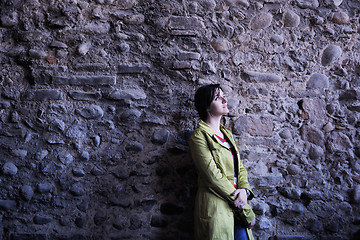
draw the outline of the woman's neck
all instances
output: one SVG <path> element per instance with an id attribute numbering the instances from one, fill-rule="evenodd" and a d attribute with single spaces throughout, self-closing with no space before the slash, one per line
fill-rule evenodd
<path id="1" fill-rule="evenodd" d="M 219 117 L 210 117 L 205 121 L 207 125 L 208 125 L 214 130 L 215 134 L 220 135 L 218 136 L 223 136 L 223 135 L 220 129 L 221 117 L 221 116 Z"/>

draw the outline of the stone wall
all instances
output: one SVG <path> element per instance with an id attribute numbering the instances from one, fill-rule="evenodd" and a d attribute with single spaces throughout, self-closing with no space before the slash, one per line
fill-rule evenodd
<path id="1" fill-rule="evenodd" d="M 233 131 L 256 196 L 251 203 L 258 217 L 254 232 L 256 239 L 359 239 L 360 219 L 360 63 L 359 18 L 360 2 L 356 0 L 256 0 L 82 0 L 2 0 L 0 34 L 1 91 L 0 108 L 0 174 L 0 236 L 4 239 L 193 239 L 193 203 L 196 190 L 196 174 L 188 152 L 187 140 L 198 120 L 192 101 L 195 89 L 206 83 L 221 83 L 229 101 L 230 115 L 224 118 L 224 124 Z"/>

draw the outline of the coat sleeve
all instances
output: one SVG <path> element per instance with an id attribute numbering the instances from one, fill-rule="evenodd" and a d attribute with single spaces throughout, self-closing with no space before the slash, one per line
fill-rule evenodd
<path id="1" fill-rule="evenodd" d="M 243 165 L 240 159 L 239 160 L 239 169 L 238 184 L 238 188 L 244 188 L 249 190 L 250 192 L 250 196 L 248 196 L 248 200 L 251 200 L 254 196 L 254 195 L 250 186 L 249 181 L 248 183 L 248 178 L 247 171 Z"/>
<path id="2" fill-rule="evenodd" d="M 243 226 L 248 226 L 250 225 L 252 220 L 254 219 L 255 215 L 252 209 L 249 204 L 245 204 L 247 205 L 244 208 L 244 209 L 235 208 L 233 209 L 235 217 L 240 221 Z"/>
<path id="3" fill-rule="evenodd" d="M 234 185 L 227 178 L 217 166 L 214 160 L 207 143 L 205 136 L 200 132 L 196 132 L 190 139 L 189 144 L 192 158 L 197 169 L 199 176 L 203 179 L 209 184 L 209 188 L 223 198 L 230 201 L 234 201 L 235 197 L 231 195 L 235 190 Z"/>

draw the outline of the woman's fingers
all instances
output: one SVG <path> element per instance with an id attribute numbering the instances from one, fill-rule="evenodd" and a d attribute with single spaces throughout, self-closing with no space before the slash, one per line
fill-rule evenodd
<path id="1" fill-rule="evenodd" d="M 239 208 L 243 209 L 247 203 L 247 197 L 246 190 L 244 189 L 237 189 L 231 194 L 237 197 L 236 198 L 234 202 L 233 202 L 236 207 Z"/>
<path id="2" fill-rule="evenodd" d="M 232 194 L 233 196 L 237 196 L 239 193 L 240 195 L 241 189 L 236 189 Z"/>
<path id="3" fill-rule="evenodd" d="M 236 207 L 243 209 L 245 206 L 247 202 L 242 200 L 240 197 L 237 197 L 235 201 L 233 202 Z"/>

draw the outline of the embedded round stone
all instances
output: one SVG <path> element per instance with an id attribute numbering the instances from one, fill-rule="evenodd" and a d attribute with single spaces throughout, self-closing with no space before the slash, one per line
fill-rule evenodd
<path id="1" fill-rule="evenodd" d="M 329 87 L 329 81 L 327 76 L 323 74 L 318 73 L 314 73 L 310 78 L 307 83 L 306 86 L 308 89 L 324 89 Z"/>
<path id="2" fill-rule="evenodd" d="M 141 115 L 142 113 L 136 109 L 128 109 L 130 110 L 126 110 L 121 114 L 120 119 L 123 122 L 130 122 L 134 123 Z"/>
<path id="3" fill-rule="evenodd" d="M 125 148 L 127 150 L 125 151 L 132 152 L 140 152 L 144 149 L 143 145 L 139 142 L 132 141 L 128 143 Z"/>
<path id="4" fill-rule="evenodd" d="M 279 136 L 284 139 L 288 139 L 292 138 L 292 135 L 289 129 L 284 129 L 280 131 Z"/>
<path id="5" fill-rule="evenodd" d="M 272 21 L 272 15 L 269 13 L 260 13 L 252 18 L 250 22 L 250 27 L 255 30 L 262 29 L 264 29 L 270 26 Z"/>
<path id="6" fill-rule="evenodd" d="M 40 193 L 48 193 L 52 191 L 53 187 L 54 186 L 50 183 L 48 182 L 44 182 L 46 183 L 39 183 L 37 186 L 37 191 Z"/>
<path id="7" fill-rule="evenodd" d="M 156 130 L 153 135 L 151 141 L 155 144 L 163 145 L 164 144 L 168 141 L 170 133 L 168 130 L 164 129 L 158 129 L 160 130 Z"/>
<path id="8" fill-rule="evenodd" d="M 312 145 L 309 151 L 309 155 L 310 159 L 314 159 L 312 160 L 318 159 L 323 156 L 324 156 L 324 151 L 321 147 L 314 145 Z"/>
<path id="9" fill-rule="evenodd" d="M 91 44 L 89 43 L 83 43 L 79 45 L 78 48 L 78 53 L 82 56 L 86 55 L 89 51 L 91 47 Z"/>
<path id="10" fill-rule="evenodd" d="M 28 201 L 31 200 L 34 194 L 34 192 L 31 186 L 25 185 L 23 186 L 22 186 L 20 190 L 21 192 L 22 197 L 26 200 Z"/>
<path id="11" fill-rule="evenodd" d="M 288 11 L 284 13 L 283 18 L 283 23 L 285 27 L 290 27 L 288 28 L 297 27 L 300 23 L 300 16 L 295 13 L 291 11 Z"/>
<path id="12" fill-rule="evenodd" d="M 301 168 L 297 165 L 293 164 L 290 164 L 287 168 L 289 174 L 292 175 L 296 175 L 301 173 L 302 172 Z"/>
<path id="13" fill-rule="evenodd" d="M 324 66 L 329 65 L 340 57 L 342 53 L 342 49 L 338 46 L 334 45 L 329 45 L 331 46 L 326 47 L 322 54 L 321 60 L 321 64 Z"/>
<path id="14" fill-rule="evenodd" d="M 229 51 L 231 47 L 231 43 L 228 40 L 224 39 L 216 39 L 211 42 L 211 45 L 214 49 L 215 50 L 219 52 L 224 52 Z"/>
<path id="15" fill-rule="evenodd" d="M 18 170 L 16 166 L 11 162 L 8 162 L 4 164 L 2 168 L 3 174 L 6 175 L 12 175 L 10 176 L 16 175 L 16 174 Z"/>
<path id="16" fill-rule="evenodd" d="M 283 44 L 284 42 L 284 37 L 281 35 L 274 35 L 270 38 L 270 42 L 271 41 L 279 45 Z"/>
<path id="17" fill-rule="evenodd" d="M 93 105 L 85 107 L 84 108 L 78 111 L 78 112 L 83 118 L 88 119 L 98 119 L 102 118 L 102 117 L 104 113 L 103 109 L 100 106 L 96 105 Z"/>
<path id="18" fill-rule="evenodd" d="M 251 5 L 250 4 L 248 0 L 226 0 L 226 2 L 225 0 L 226 4 L 232 7 L 247 8 Z"/>
<path id="19" fill-rule="evenodd" d="M 344 24 L 348 23 L 350 19 L 349 18 L 348 14 L 344 12 L 335 12 L 332 17 L 332 21 L 335 23 L 340 24 Z"/>
<path id="20" fill-rule="evenodd" d="M 300 8 L 306 9 L 307 8 L 311 9 L 315 9 L 319 7 L 319 1 L 317 0 L 296 0 L 297 4 Z"/>

